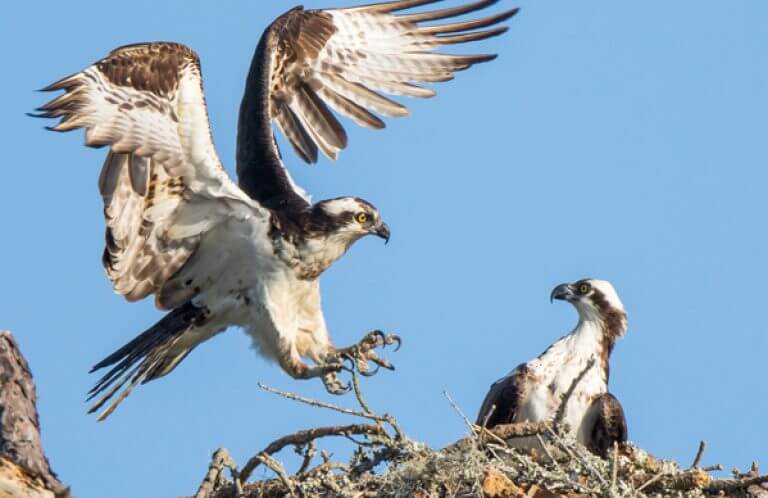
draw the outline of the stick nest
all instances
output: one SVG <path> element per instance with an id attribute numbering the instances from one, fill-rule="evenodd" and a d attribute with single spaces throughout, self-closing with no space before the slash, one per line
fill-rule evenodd
<path id="1" fill-rule="evenodd" d="M 370 423 L 310 428 L 276 439 L 239 469 L 224 448 L 217 451 L 195 498 L 350 497 L 413 497 L 417 498 L 448 497 L 523 498 L 650 497 L 702 498 L 715 496 L 768 498 L 768 475 L 761 476 L 756 464 L 746 474 L 734 469 L 730 479 L 714 479 L 709 472 L 722 469 L 721 465 L 699 467 L 706 444 L 702 442 L 692 465 L 687 469 L 672 461 L 658 459 L 630 443 L 613 447 L 605 460 L 591 453 L 580 443 L 568 436 L 567 428 L 555 422 L 511 424 L 489 430 L 473 425 L 447 395 L 448 399 L 467 424 L 471 435 L 445 448 L 436 450 L 404 435 L 394 417 L 373 413 L 362 397 L 356 377 L 352 379 L 360 409 L 345 408 L 262 386 L 266 390 L 295 401 L 367 419 Z M 348 462 L 336 462 L 324 451 L 317 452 L 317 443 L 329 436 L 347 437 L 356 450 Z M 290 474 L 274 455 L 291 446 L 302 458 L 301 468 Z M 514 449 L 514 441 L 520 437 L 537 438 L 541 446 L 537 449 Z M 274 473 L 274 478 L 249 482 L 249 478 L 258 466 L 265 466 Z"/>

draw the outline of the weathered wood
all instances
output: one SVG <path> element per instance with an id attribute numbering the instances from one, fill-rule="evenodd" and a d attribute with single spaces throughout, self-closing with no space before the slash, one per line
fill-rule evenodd
<path id="1" fill-rule="evenodd" d="M 15 340 L 9 331 L 0 331 L 0 497 L 18 498 L 66 497 L 70 496 L 69 491 L 58 479 L 51 469 L 42 447 L 36 403 L 36 390 L 28 364 L 22 355 Z"/>

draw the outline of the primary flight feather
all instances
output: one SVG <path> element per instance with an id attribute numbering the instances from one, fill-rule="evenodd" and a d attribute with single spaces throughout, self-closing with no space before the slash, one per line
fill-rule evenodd
<path id="1" fill-rule="evenodd" d="M 380 116 L 407 116 L 407 108 L 382 94 L 430 98 L 435 92 L 418 84 L 450 80 L 455 72 L 492 59 L 494 55 L 449 55 L 432 51 L 442 46 L 480 40 L 501 34 L 507 28 L 495 26 L 518 12 L 511 10 L 484 18 L 423 26 L 424 21 L 440 21 L 486 8 L 497 0 L 484 0 L 451 8 L 407 14 L 397 12 L 439 0 L 403 0 L 344 9 L 306 10 L 298 6 L 279 17 L 264 32 L 253 56 L 240 109 L 237 145 L 237 185 L 226 175 L 212 142 L 198 56 L 187 46 L 169 42 L 143 43 L 118 48 L 93 65 L 44 89 L 65 92 L 39 109 L 42 117 L 61 118 L 52 131 L 85 130 L 86 145 L 110 147 L 99 180 L 107 229 L 103 264 L 116 292 L 133 302 L 154 294 L 157 308 L 171 310 L 162 320 L 93 368 L 112 367 L 90 393 L 99 397 L 91 411 L 110 403 L 99 418 L 107 417 L 138 383 L 150 381 L 171 372 L 197 345 L 233 325 L 244 327 L 260 350 L 295 378 L 322 377 L 330 392 L 344 392 L 336 376 L 341 355 L 354 353 L 357 366 L 366 372 L 366 361 L 389 367 L 372 349 L 395 338 L 373 333 L 354 348 L 333 348 L 320 306 L 319 275 L 346 252 L 353 242 L 370 233 L 389 239 L 389 230 L 374 205 L 353 196 L 312 203 L 285 170 L 271 127 L 274 122 L 304 162 L 316 162 L 319 150 L 333 160 L 347 144 L 346 132 L 333 111 L 371 129 L 385 127 Z"/>

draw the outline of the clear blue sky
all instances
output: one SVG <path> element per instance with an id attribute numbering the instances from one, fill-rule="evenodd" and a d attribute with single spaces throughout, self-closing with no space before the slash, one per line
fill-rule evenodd
<path id="1" fill-rule="evenodd" d="M 464 435 L 464 426 L 440 393 L 445 388 L 472 417 L 492 380 L 537 354 L 576 323 L 575 310 L 547 299 L 553 285 L 587 276 L 612 280 L 627 308 L 631 327 L 613 355 L 611 386 L 627 410 L 631 439 L 654 453 L 689 464 L 701 437 L 711 443 L 703 462 L 747 467 L 754 458 L 768 465 L 766 441 L 768 326 L 766 322 L 766 224 L 768 80 L 768 3 L 761 1 L 593 2 L 506 0 L 497 8 L 522 6 L 506 36 L 476 45 L 476 50 L 499 52 L 502 57 L 438 86 L 438 98 L 413 103 L 411 118 L 389 121 L 385 132 L 350 128 L 350 147 L 335 164 L 325 160 L 309 169 L 284 147 L 293 176 L 317 199 L 354 194 L 376 203 L 393 230 L 391 243 L 365 239 L 323 276 L 325 314 L 336 343 L 344 346 L 374 327 L 401 333 L 405 347 L 391 357 L 398 369 L 364 381 L 370 404 L 398 415 L 408 433 L 438 447 Z M 326 394 L 319 382 L 295 382 L 252 352 L 246 335 L 235 329 L 198 348 L 171 376 L 138 389 L 105 424 L 85 415 L 84 394 L 97 378 L 87 374 L 89 367 L 159 318 L 150 302 L 127 304 L 112 292 L 101 266 L 103 223 L 96 179 L 105 151 L 83 148 L 82 132 L 56 135 L 42 129 L 45 123 L 23 116 L 49 96 L 31 91 L 90 64 L 121 43 L 163 39 L 193 46 L 201 56 L 215 143 L 224 163 L 233 169 L 237 109 L 252 52 L 265 25 L 290 6 L 282 2 L 165 2 L 139 0 L 114 6 L 103 2 L 9 2 L 0 18 L 2 172 L 0 176 L 0 326 L 14 330 L 36 376 L 45 446 L 55 469 L 79 497 L 175 496 L 194 492 L 216 447 L 229 447 L 240 464 L 276 437 L 295 430 L 345 419 L 260 392 L 257 381 L 322 399 L 352 403 Z M 306 0 L 307 7 L 334 7 L 324 1 Z"/>

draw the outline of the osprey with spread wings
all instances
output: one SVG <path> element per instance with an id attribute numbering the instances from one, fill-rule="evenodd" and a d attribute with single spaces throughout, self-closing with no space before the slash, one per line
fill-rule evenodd
<path id="1" fill-rule="evenodd" d="M 417 84 L 451 80 L 455 72 L 494 59 L 495 55 L 452 55 L 431 51 L 439 47 L 490 38 L 507 30 L 496 25 L 516 14 L 516 9 L 473 20 L 423 25 L 425 21 L 443 20 L 484 9 L 498 0 L 484 0 L 447 9 L 401 14 L 394 13 L 440 0 L 404 0 L 350 8 L 321 10 L 292 9 L 274 21 L 261 37 L 251 64 L 240 109 L 237 145 L 237 185 L 226 174 L 212 143 L 198 57 L 189 47 L 174 43 L 143 43 L 118 48 L 95 64 L 44 89 L 66 92 L 39 109 L 42 117 L 62 119 L 50 129 L 63 132 L 84 127 L 87 146 L 110 148 L 99 179 L 107 228 L 103 263 L 116 292 L 133 302 L 154 294 L 157 308 L 171 310 L 158 323 L 96 365 L 94 369 L 111 367 L 89 394 L 98 398 L 90 411 L 96 411 L 112 400 L 98 418 L 106 418 L 136 385 L 168 374 L 199 344 L 231 326 L 244 327 L 260 350 L 295 378 L 322 377 L 328 390 L 337 394 L 346 390 L 335 374 L 342 368 L 341 359 L 351 356 L 361 373 L 369 373 L 368 362 L 390 367 L 373 349 L 400 339 L 376 331 L 351 348 L 333 348 L 321 309 L 318 277 L 358 239 L 371 233 L 388 240 L 390 232 L 374 205 L 352 196 L 311 203 L 284 168 L 271 126 L 274 121 L 304 162 L 316 162 L 319 150 L 333 160 L 347 144 L 346 132 L 330 109 L 369 129 L 385 127 L 379 116 L 407 116 L 407 108 L 381 94 L 431 98 L 435 92 Z"/>

